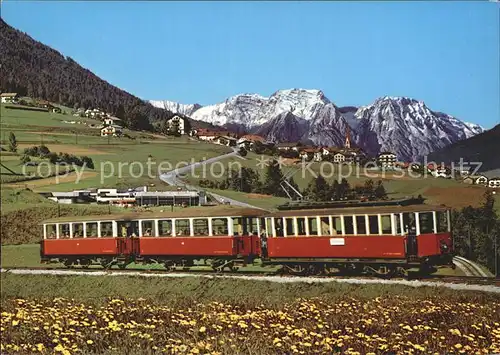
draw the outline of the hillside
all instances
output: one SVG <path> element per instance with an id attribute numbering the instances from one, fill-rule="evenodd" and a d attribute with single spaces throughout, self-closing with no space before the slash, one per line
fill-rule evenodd
<path id="1" fill-rule="evenodd" d="M 480 134 L 465 140 L 457 142 L 440 150 L 434 152 L 429 155 L 428 160 L 432 161 L 449 163 L 454 162 L 459 162 L 461 157 L 466 162 L 483 162 L 480 171 L 488 171 L 500 168 L 500 158 L 498 155 L 500 151 L 500 124 L 493 128 Z"/>
<path id="2" fill-rule="evenodd" d="M 57 51 L 35 40 L 25 33 L 14 29 L 0 18 L 0 61 L 2 72 L 0 79 L 0 92 L 17 92 L 22 96 L 26 96 L 43 99 L 70 107 L 99 108 L 122 118 L 128 127 L 135 130 L 154 130 L 159 122 L 171 117 L 173 113 L 162 108 L 158 108 L 123 90 L 107 82 L 81 66 L 70 57 L 66 57 Z"/>

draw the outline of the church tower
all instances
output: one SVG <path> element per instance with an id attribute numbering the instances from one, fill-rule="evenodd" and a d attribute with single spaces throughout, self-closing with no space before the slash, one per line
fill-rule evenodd
<path id="1" fill-rule="evenodd" d="M 349 149 L 351 148 L 351 144 L 350 129 L 348 125 L 346 128 L 346 137 L 345 141 L 344 148 Z"/>

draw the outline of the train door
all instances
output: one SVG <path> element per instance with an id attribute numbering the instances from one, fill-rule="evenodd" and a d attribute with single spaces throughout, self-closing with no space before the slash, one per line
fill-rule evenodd
<path id="1" fill-rule="evenodd" d="M 415 257 L 418 255 L 418 246 L 416 230 L 416 218 L 415 213 L 403 213 L 403 229 L 406 236 L 406 253 L 408 258 Z"/>
<path id="2" fill-rule="evenodd" d="M 118 254 L 123 255 L 133 253 L 135 248 L 138 249 L 138 245 L 139 228 L 138 221 L 120 221 L 117 226 L 118 242 Z"/>

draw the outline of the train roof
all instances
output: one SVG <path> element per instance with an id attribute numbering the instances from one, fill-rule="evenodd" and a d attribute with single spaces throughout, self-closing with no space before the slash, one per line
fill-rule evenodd
<path id="1" fill-rule="evenodd" d="M 283 210 L 271 213 L 267 216 L 277 217 L 310 216 L 335 215 L 346 215 L 369 214 L 385 214 L 394 213 L 415 212 L 438 211 L 446 211 L 450 208 L 442 205 L 415 204 L 417 205 L 400 206 L 402 205 L 382 206 L 370 206 L 356 207 L 334 208 L 308 209 L 297 209 Z"/>
<path id="2" fill-rule="evenodd" d="M 84 222 L 93 221 L 125 220 L 181 218 L 212 217 L 236 217 L 240 216 L 244 217 L 261 216 L 268 213 L 268 211 L 260 209 L 238 207 L 227 205 L 222 206 L 189 207 L 176 211 L 154 212 L 129 212 L 101 215 L 75 216 L 68 216 L 48 219 L 41 222 L 41 224 L 52 223 Z"/>

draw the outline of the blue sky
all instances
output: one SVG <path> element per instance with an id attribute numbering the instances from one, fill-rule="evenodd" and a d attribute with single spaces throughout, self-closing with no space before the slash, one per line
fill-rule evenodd
<path id="1" fill-rule="evenodd" d="M 184 2 L 17 2 L 6 0 L 2 6 L 2 16 L 6 22 L 75 60 L 107 81 L 144 99 L 166 99 L 187 103 L 213 104 L 233 95 L 246 92 L 270 95 L 277 90 L 295 87 L 321 89 L 336 105 L 368 105 L 381 96 L 408 96 L 424 101 L 429 107 L 490 128 L 500 121 L 499 93 L 499 4 L 491 2 Z"/>

